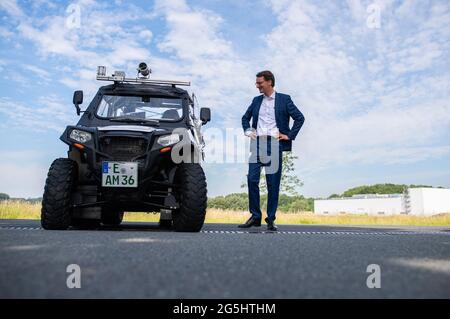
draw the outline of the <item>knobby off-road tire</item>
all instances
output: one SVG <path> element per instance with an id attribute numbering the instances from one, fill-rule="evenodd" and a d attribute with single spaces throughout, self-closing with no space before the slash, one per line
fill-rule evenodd
<path id="1" fill-rule="evenodd" d="M 121 223 L 123 219 L 124 213 L 123 211 L 103 211 L 101 215 L 101 220 L 102 224 L 110 226 L 119 226 Z"/>
<path id="2" fill-rule="evenodd" d="M 52 163 L 47 176 L 42 203 L 41 216 L 41 224 L 44 229 L 53 230 L 65 230 L 70 226 L 71 222 L 72 202 L 71 198 L 77 176 L 77 164 L 70 159 L 64 158 L 59 158 Z"/>
<path id="3" fill-rule="evenodd" d="M 173 213 L 173 230 L 180 232 L 196 232 L 200 231 L 204 223 L 206 213 L 207 201 L 207 197 L 206 180 L 204 172 L 202 168 L 199 164 L 187 163 L 183 163 L 178 166 L 175 176 L 175 184 L 177 184 L 175 191 L 180 207 Z"/>

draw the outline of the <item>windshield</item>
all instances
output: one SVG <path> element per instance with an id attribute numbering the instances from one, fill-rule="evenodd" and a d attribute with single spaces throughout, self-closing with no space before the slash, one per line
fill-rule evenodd
<path id="1" fill-rule="evenodd" d="M 182 116 L 183 112 L 182 103 L 182 99 L 176 98 L 147 97 L 137 96 L 124 96 L 104 95 L 97 109 L 97 116 L 105 118 L 118 118 L 125 119 L 148 120 L 157 120 L 178 121 Z"/>

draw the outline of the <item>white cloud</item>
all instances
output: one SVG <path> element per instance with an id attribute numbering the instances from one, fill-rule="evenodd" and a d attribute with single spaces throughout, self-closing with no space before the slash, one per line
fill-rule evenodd
<path id="1" fill-rule="evenodd" d="M 327 2 L 317 6 L 310 1 L 282 2 L 273 0 L 272 5 L 280 23 L 265 37 L 269 51 L 274 53 L 268 61 L 278 77 L 279 87 L 291 94 L 305 114 L 306 122 L 294 146 L 300 157 L 297 166 L 303 174 L 340 164 L 357 163 L 369 163 L 388 164 L 420 161 L 447 156 L 450 152 L 448 143 L 442 142 L 450 125 L 450 76 L 447 68 L 435 69 L 442 58 L 443 52 L 448 51 L 448 44 L 434 40 L 442 34 L 441 21 L 446 11 L 440 6 L 436 15 L 425 12 L 412 21 L 412 30 L 399 30 L 401 22 L 391 15 L 393 5 L 390 1 L 381 3 L 383 24 L 380 30 L 372 30 L 365 26 L 365 10 L 360 1 L 348 1 L 350 13 L 356 20 L 345 24 L 342 19 L 330 20 L 323 17 L 331 16 L 336 8 Z M 410 74 L 419 71 L 430 73 L 416 74 L 413 81 Z M 430 26 L 424 29 L 420 27 L 424 23 Z M 410 9 L 403 7 L 404 15 Z M 338 17 L 346 16 L 344 10 Z M 402 40 L 405 33 L 409 36 Z"/>
<path id="2" fill-rule="evenodd" d="M 3 70 L 5 66 L 9 64 L 7 60 L 1 59 L 0 60 L 0 71 L 1 71 Z"/>
<path id="3" fill-rule="evenodd" d="M 152 18 L 152 14 L 131 4 L 118 8 L 104 2 L 86 1 L 76 1 L 80 7 L 81 19 L 80 28 L 67 28 L 66 23 L 67 16 L 63 15 L 50 15 L 43 17 L 32 17 L 19 22 L 17 29 L 19 35 L 32 43 L 38 49 L 38 53 L 43 60 L 50 60 L 59 64 L 60 68 L 65 70 L 64 76 L 60 78 L 60 82 L 72 89 L 84 89 L 86 101 L 92 98 L 99 85 L 95 78 L 96 66 L 101 65 L 107 66 L 109 72 L 116 70 L 124 70 L 134 75 L 136 71 L 135 61 L 149 60 L 151 55 L 146 43 L 151 40 L 151 31 L 141 23 Z M 46 75 L 41 70 L 30 69 L 42 77 Z M 23 85 L 23 81 L 16 78 L 15 80 Z M 143 37 L 144 41 L 138 36 L 140 33 Z"/>
<path id="4" fill-rule="evenodd" d="M 149 30 L 143 30 L 139 32 L 139 36 L 140 40 L 142 40 L 148 43 L 149 41 L 150 43 L 153 37 L 153 33 Z"/>
<path id="5" fill-rule="evenodd" d="M 51 1 L 52 0 L 33 0 L 32 3 L 32 7 L 35 9 L 44 7 L 48 7 L 48 8 L 52 9 L 56 8 L 57 4 L 56 3 Z"/>
<path id="6" fill-rule="evenodd" d="M 367 16 L 366 11 L 367 8 L 362 4 L 360 0 L 346 0 L 348 6 L 349 6 L 352 16 L 357 22 L 361 23 L 361 21 L 365 21 Z"/>
<path id="7" fill-rule="evenodd" d="M 46 29 L 42 31 L 33 27 L 31 23 L 25 22 L 21 23 L 17 28 L 24 37 L 36 43 L 41 53 L 45 56 L 53 54 L 63 55 L 69 57 L 76 57 L 78 53 L 76 49 L 76 42 L 77 35 L 72 32 L 72 39 L 68 39 L 69 32 L 65 30 L 65 19 L 62 17 L 54 17 L 51 21 Z"/>
<path id="8" fill-rule="evenodd" d="M 26 64 L 21 66 L 23 67 L 23 68 L 32 72 L 35 74 L 39 77 L 45 80 L 49 80 L 51 75 L 50 74 L 49 72 L 41 68 L 34 65 L 30 65 Z"/>
<path id="9" fill-rule="evenodd" d="M 62 102 L 58 97 L 50 95 L 51 96 L 40 97 L 34 102 L 27 105 L 23 103 L 4 97 L 0 97 L 0 113 L 10 119 L 7 122 L 10 128 L 19 128 L 29 131 L 45 132 L 50 130 L 60 132 L 62 132 L 67 123 L 73 123 L 76 118 L 74 114 L 76 112 L 69 112 L 68 106 Z"/>
<path id="10" fill-rule="evenodd" d="M 9 30 L 8 29 L 4 27 L 0 27 L 0 37 L 6 38 L 9 39 L 15 34 Z"/>
<path id="11" fill-rule="evenodd" d="M 175 52 L 178 57 L 182 59 L 196 61 L 211 58 L 231 58 L 235 57 L 232 51 L 231 43 L 227 41 L 218 35 L 218 29 L 223 20 L 220 16 L 208 11 L 197 11 L 186 9 L 180 12 L 171 10 L 167 10 L 167 7 L 163 7 L 165 17 L 170 29 L 164 40 L 159 46 L 164 51 L 171 52 Z M 168 2 L 164 1 L 165 5 Z"/>
<path id="12" fill-rule="evenodd" d="M 66 23 L 66 16 L 48 16 L 40 19 L 34 18 L 20 23 L 18 29 L 21 35 L 35 44 L 43 58 L 57 57 L 67 59 L 75 64 L 95 70 L 97 65 L 116 66 L 126 65 L 128 61 L 132 61 L 143 56 L 149 56 L 149 51 L 137 41 L 141 40 L 135 35 L 142 31 L 144 36 L 149 37 L 149 32 L 143 27 L 139 29 L 124 27 L 123 24 L 128 24 L 139 19 L 148 19 L 150 16 L 141 10 L 131 5 L 125 11 L 108 6 L 104 3 L 98 3 L 94 1 L 79 1 L 81 8 L 81 19 L 80 28 L 67 28 Z"/>
<path id="13" fill-rule="evenodd" d="M 5 11 L 11 16 L 15 18 L 20 18 L 24 16 L 24 14 L 23 12 L 15 0 L 2 0 L 0 3 L 0 9 L 1 9 Z"/>
<path id="14" fill-rule="evenodd" d="M 12 81 L 17 83 L 18 85 L 19 83 L 19 87 L 23 89 L 25 88 L 29 88 L 30 86 L 30 81 L 24 76 L 18 73 L 7 73 L 2 77 L 7 81 Z"/>

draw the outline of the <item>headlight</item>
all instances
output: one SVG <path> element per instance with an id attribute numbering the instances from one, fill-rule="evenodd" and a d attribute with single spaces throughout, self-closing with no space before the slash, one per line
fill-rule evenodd
<path id="1" fill-rule="evenodd" d="M 92 138 L 92 137 L 91 133 L 75 129 L 73 130 L 72 130 L 69 137 L 74 140 L 81 143 L 85 143 L 91 140 Z"/>
<path id="2" fill-rule="evenodd" d="M 172 135 L 168 135 L 160 137 L 159 137 L 157 141 L 158 143 L 159 144 L 163 146 L 167 146 L 178 143 L 180 140 L 180 136 L 177 134 L 170 134 Z"/>

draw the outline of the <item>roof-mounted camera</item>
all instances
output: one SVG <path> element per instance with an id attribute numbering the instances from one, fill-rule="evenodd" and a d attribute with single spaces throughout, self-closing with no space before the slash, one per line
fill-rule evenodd
<path id="1" fill-rule="evenodd" d="M 141 74 L 143 78 L 149 78 L 150 72 L 151 74 L 151 68 L 150 70 L 145 62 L 141 62 L 138 67 L 137 69 L 138 73 L 138 78 L 140 73 Z"/>
<path id="2" fill-rule="evenodd" d="M 138 73 L 136 78 L 126 78 L 126 75 L 124 71 L 115 71 L 110 77 L 106 73 L 106 66 L 98 66 L 96 79 L 103 81 L 110 81 L 126 83 L 154 84 L 159 85 L 169 85 L 176 86 L 174 85 L 186 86 L 190 86 L 190 82 L 179 81 L 165 80 L 157 80 L 149 79 L 150 74 L 151 70 L 145 62 L 141 62 L 137 69 Z"/>

